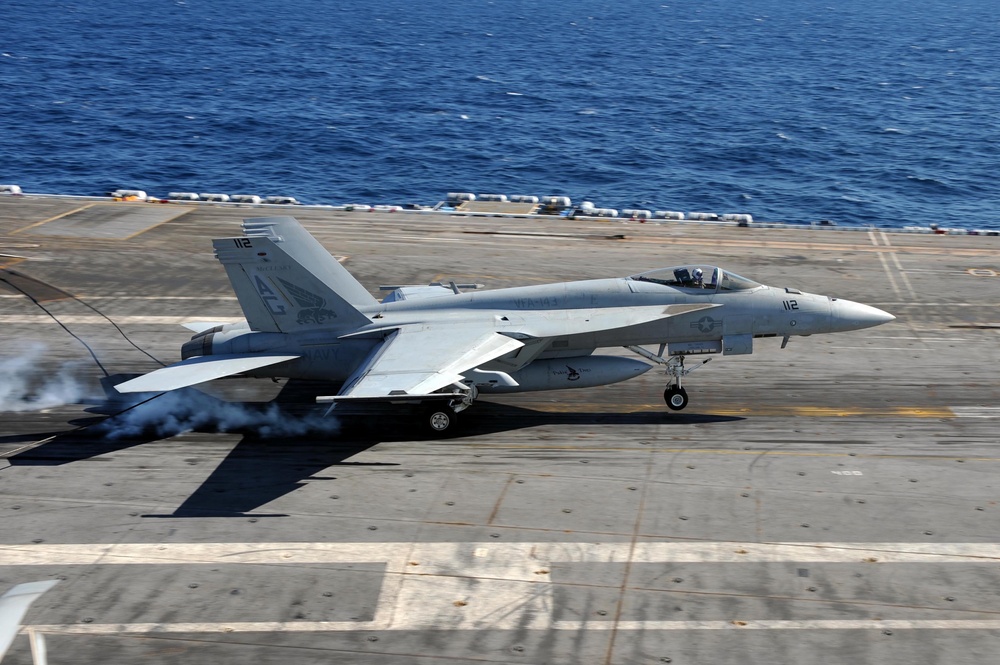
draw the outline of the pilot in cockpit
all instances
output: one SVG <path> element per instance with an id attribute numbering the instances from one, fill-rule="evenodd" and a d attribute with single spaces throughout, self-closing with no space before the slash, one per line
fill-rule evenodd
<path id="1" fill-rule="evenodd" d="M 693 286 L 696 288 L 704 288 L 703 277 L 703 270 L 700 268 L 695 268 L 693 272 Z"/>

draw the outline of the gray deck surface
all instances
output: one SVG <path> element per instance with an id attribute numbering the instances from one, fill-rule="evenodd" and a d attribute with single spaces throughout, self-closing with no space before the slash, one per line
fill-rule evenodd
<path id="1" fill-rule="evenodd" d="M 178 206 L 158 205 L 139 203 L 122 205 L 118 203 L 98 203 L 82 206 L 68 214 L 49 219 L 42 223 L 23 230 L 22 234 L 90 238 L 103 238 L 124 239 L 148 230 L 155 226 L 188 212 Z"/>
<path id="2" fill-rule="evenodd" d="M 164 363 L 174 362 L 190 334 L 179 322 L 238 319 L 241 313 L 209 240 L 238 234 L 241 218 L 292 213 L 373 292 L 384 283 L 479 282 L 495 287 L 623 275 L 683 263 L 714 263 L 761 282 L 860 301 L 893 312 L 898 320 L 871 330 L 790 340 L 758 340 L 753 356 L 717 358 L 685 380 L 692 404 L 678 415 L 662 405 L 663 374 L 654 370 L 631 382 L 587 390 L 490 397 L 463 414 L 460 435 L 444 440 L 421 439 L 403 416 L 320 421 L 308 400 L 315 388 L 243 379 L 216 382 L 162 402 L 146 420 L 165 429 L 101 425 L 102 414 L 119 409 L 101 398 L 100 369 L 85 348 L 31 301 L 0 283 L 0 360 L 8 376 L 26 377 L 41 399 L 53 377 L 74 376 L 85 388 L 87 403 L 0 414 L 0 592 L 21 581 L 63 579 L 31 608 L 25 624 L 46 634 L 50 663 L 397 663 L 988 664 L 1000 654 L 1000 380 L 1000 238 L 549 219 L 200 207 L 157 225 L 113 215 L 118 228 L 149 228 L 135 235 L 46 222 L 91 202 L 0 197 L 0 276 L 34 297 L 93 351 L 108 374 L 136 374 L 159 366 L 121 336 Z M 27 637 L 20 636 L 3 663 L 31 663 Z M 169 424 L 194 422 L 196 430 L 174 435 Z M 230 434 L 216 430 L 241 418 L 248 425 Z M 273 398 L 282 404 L 280 419 L 265 411 Z M 322 423 L 303 434 L 293 431 L 301 422 Z M 18 358 L 34 370 L 13 372 Z M 273 436 L 257 435 L 266 421 Z"/>

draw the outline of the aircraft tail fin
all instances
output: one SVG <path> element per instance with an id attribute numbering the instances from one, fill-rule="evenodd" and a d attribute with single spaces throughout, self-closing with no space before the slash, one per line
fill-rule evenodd
<path id="1" fill-rule="evenodd" d="M 369 323 L 370 319 L 360 310 L 379 306 L 375 298 L 292 217 L 270 217 L 244 220 L 244 237 L 217 239 L 213 241 L 216 256 L 225 268 L 251 329 L 269 332 L 290 332 L 317 327 L 355 327 Z"/>

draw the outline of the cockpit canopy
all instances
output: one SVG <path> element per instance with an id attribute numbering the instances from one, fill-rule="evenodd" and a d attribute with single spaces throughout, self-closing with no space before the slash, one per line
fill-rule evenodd
<path id="1" fill-rule="evenodd" d="M 631 276 L 627 279 L 656 283 L 674 287 L 701 289 L 707 289 L 715 291 L 735 291 L 752 289 L 762 286 L 758 283 L 715 266 L 701 265 L 686 265 L 650 271 Z"/>

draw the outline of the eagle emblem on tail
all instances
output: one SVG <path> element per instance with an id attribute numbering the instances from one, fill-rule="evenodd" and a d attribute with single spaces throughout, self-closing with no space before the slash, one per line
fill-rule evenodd
<path id="1" fill-rule="evenodd" d="M 301 324 L 312 323 L 319 324 L 338 316 L 335 312 L 326 308 L 326 301 L 323 297 L 278 277 L 278 279 L 300 308 L 297 316 L 296 323 Z"/>

